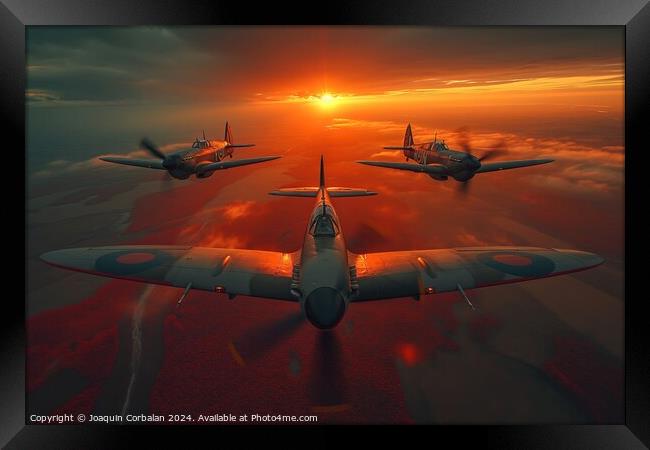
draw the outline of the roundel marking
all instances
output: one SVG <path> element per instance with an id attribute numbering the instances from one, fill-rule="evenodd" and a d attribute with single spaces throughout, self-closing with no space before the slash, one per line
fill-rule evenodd
<path id="1" fill-rule="evenodd" d="M 483 253 L 478 256 L 478 260 L 482 263 L 498 271 L 521 277 L 540 277 L 545 276 L 551 273 L 555 270 L 555 263 L 549 258 L 538 254 L 523 252 L 496 251 Z"/>
<path id="2" fill-rule="evenodd" d="M 170 263 L 175 258 L 170 254 L 160 250 L 123 250 L 104 254 L 95 261 L 95 268 L 98 272 L 122 275 L 129 275 L 137 273 Z"/>
<path id="3" fill-rule="evenodd" d="M 505 265 L 514 266 L 527 266 L 532 264 L 532 260 L 526 256 L 510 254 L 499 254 L 493 256 L 493 260 Z"/>
<path id="4" fill-rule="evenodd" d="M 145 263 L 154 259 L 155 255 L 151 253 L 147 252 L 135 252 L 123 254 L 114 259 L 119 263 L 124 264 L 140 264 Z"/>

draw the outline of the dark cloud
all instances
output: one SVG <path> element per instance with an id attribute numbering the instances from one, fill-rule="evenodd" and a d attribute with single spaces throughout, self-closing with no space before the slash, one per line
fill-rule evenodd
<path id="1" fill-rule="evenodd" d="M 310 93 L 328 86 L 360 93 L 374 93 L 404 88 L 404 82 L 413 82 L 420 88 L 442 87 L 460 83 L 493 82 L 542 76 L 577 75 L 587 70 L 590 74 L 620 74 L 623 54 L 623 31 L 617 28 L 512 28 L 335 27 L 323 28 L 281 27 L 135 27 L 131 28 L 40 27 L 27 29 L 28 89 L 44 91 L 64 101 L 136 101 L 252 98 L 257 92 L 269 95 Z"/>
<path id="2" fill-rule="evenodd" d="M 170 82 L 180 79 L 211 58 L 210 54 L 202 53 L 167 29 L 145 27 L 123 28 L 48 28 L 29 28 L 27 40 L 28 70 L 28 89 L 48 91 L 66 101 L 77 101 L 81 100 L 130 101 L 154 100 L 171 87 Z"/>

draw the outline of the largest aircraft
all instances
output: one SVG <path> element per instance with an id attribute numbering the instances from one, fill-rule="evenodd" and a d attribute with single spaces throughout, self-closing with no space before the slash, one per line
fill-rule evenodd
<path id="1" fill-rule="evenodd" d="M 469 301 L 464 290 L 554 276 L 587 269 L 601 264 L 604 260 L 596 254 L 573 250 L 526 247 L 480 247 L 413 250 L 355 254 L 347 249 L 340 221 L 331 202 L 331 198 L 375 195 L 365 189 L 326 187 L 323 160 L 321 155 L 319 186 L 275 190 L 271 195 L 316 198 L 315 205 L 307 223 L 302 248 L 292 253 L 243 249 L 140 245 L 76 248 L 52 251 L 41 256 L 44 261 L 58 267 L 102 276 L 184 288 L 180 301 L 193 289 L 226 294 L 232 298 L 241 295 L 289 301 L 299 303 L 308 321 L 321 330 L 335 327 L 342 319 L 350 303 L 401 297 L 412 297 L 418 300 L 424 295 L 458 291 Z"/>

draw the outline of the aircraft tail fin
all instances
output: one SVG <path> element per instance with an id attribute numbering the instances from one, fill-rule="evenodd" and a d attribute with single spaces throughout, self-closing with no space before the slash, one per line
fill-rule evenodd
<path id="1" fill-rule="evenodd" d="M 241 148 L 252 147 L 256 145 L 254 144 L 234 144 L 233 141 L 232 133 L 231 128 L 228 122 L 227 121 L 225 125 L 224 138 L 224 142 L 225 140 L 227 142 L 227 146 L 233 148 Z"/>
<path id="2" fill-rule="evenodd" d="M 361 188 L 337 187 L 326 187 L 325 183 L 324 160 L 321 154 L 320 167 L 320 178 L 318 187 L 303 187 L 278 189 L 268 193 L 271 195 L 297 197 L 316 197 L 321 190 L 326 190 L 330 197 L 354 197 L 375 195 L 378 193 Z"/>
<path id="3" fill-rule="evenodd" d="M 321 155 L 320 164 L 320 180 L 319 187 L 324 188 L 325 186 L 325 181 L 324 164 L 324 160 L 323 155 Z"/>
<path id="4" fill-rule="evenodd" d="M 233 141 L 232 136 L 232 132 L 229 124 L 226 120 L 224 135 L 224 140 L 229 143 L 232 143 Z"/>
<path id="5" fill-rule="evenodd" d="M 414 142 L 413 136 L 412 133 L 411 124 L 409 123 L 406 129 L 403 143 L 403 147 L 409 147 L 413 146 Z"/>
<path id="6" fill-rule="evenodd" d="M 409 122 L 406 129 L 402 146 L 386 146 L 382 148 L 390 150 L 410 150 L 414 144 L 414 141 L 412 133 L 411 125 Z"/>

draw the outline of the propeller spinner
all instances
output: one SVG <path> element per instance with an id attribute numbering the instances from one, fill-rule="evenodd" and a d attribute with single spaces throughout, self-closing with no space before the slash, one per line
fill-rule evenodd
<path id="1" fill-rule="evenodd" d="M 162 160 L 162 164 L 165 169 L 169 171 L 177 169 L 180 164 L 181 160 L 180 155 L 172 155 L 168 156 L 163 153 L 155 144 L 145 137 L 141 142 L 141 147 L 150 152 L 154 156 Z"/>
<path id="2" fill-rule="evenodd" d="M 482 162 L 489 160 L 507 153 L 504 149 L 506 145 L 505 140 L 501 140 L 496 144 L 484 151 L 482 155 L 478 157 L 472 155 L 472 147 L 467 127 L 462 127 L 457 130 L 459 137 L 459 145 L 467 155 L 464 162 L 464 166 L 468 171 L 475 172 L 480 169 Z M 464 181 L 461 181 L 458 188 L 458 192 L 462 195 L 467 195 L 469 188 L 469 183 L 472 179 L 471 177 Z"/>

